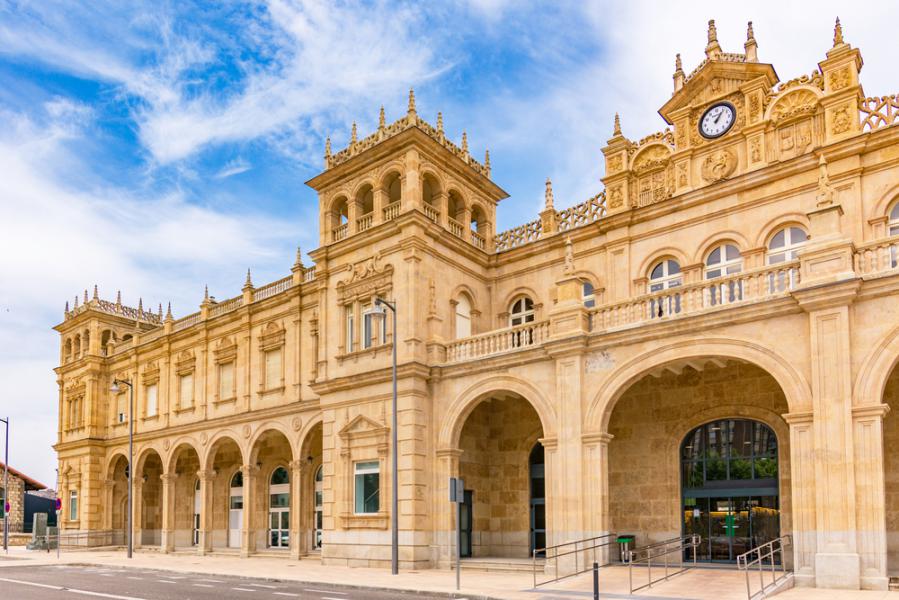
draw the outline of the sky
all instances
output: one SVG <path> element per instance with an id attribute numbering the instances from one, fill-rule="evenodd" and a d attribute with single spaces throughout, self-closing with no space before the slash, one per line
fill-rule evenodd
<path id="1" fill-rule="evenodd" d="M 490 149 L 493 180 L 511 195 L 499 205 L 498 231 L 538 217 L 546 177 L 552 178 L 557 209 L 579 203 L 601 190 L 601 149 L 611 134 L 614 113 L 620 113 L 624 135 L 635 140 L 665 127 L 656 110 L 671 96 L 675 54 L 681 52 L 687 73 L 703 59 L 708 19 L 715 18 L 723 51 L 742 53 L 747 21 L 753 20 L 760 61 L 773 63 L 782 81 L 813 71 L 832 43 L 834 17 L 840 15 L 846 41 L 860 49 L 866 61 L 860 78 L 868 96 L 899 92 L 893 59 L 899 3 L 880 3 L 875 19 L 866 4 L 839 2 L 549 2 L 490 0 L 420 3 L 263 0 L 241 2 L 0 0 L 0 416 L 11 418 L 10 464 L 54 488 L 58 390 L 54 368 L 59 362 L 59 337 L 51 328 L 62 320 L 65 302 L 97 284 L 102 298 L 113 299 L 119 289 L 125 304 L 153 307 L 171 301 L 176 318 L 198 310 L 205 284 L 220 299 L 238 295 L 248 267 L 257 285 L 288 275 L 298 245 L 306 252 L 318 246 L 317 196 L 303 183 L 321 170 L 325 137 L 330 136 L 335 150 L 346 147 L 354 120 L 362 137 L 375 130 L 381 104 L 390 122 L 405 114 L 408 90 L 414 86 L 419 115 L 433 123 L 442 110 L 447 135 L 458 142 L 464 130 L 476 159 Z"/>

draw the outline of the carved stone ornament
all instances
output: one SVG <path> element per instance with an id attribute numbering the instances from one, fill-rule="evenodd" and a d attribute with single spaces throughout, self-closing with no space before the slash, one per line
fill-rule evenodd
<path id="1" fill-rule="evenodd" d="M 283 345 L 285 341 L 285 330 L 277 323 L 273 321 L 268 323 L 264 328 L 260 336 L 260 348 L 263 350 L 267 350 L 279 347 Z"/>
<path id="2" fill-rule="evenodd" d="M 652 170 L 664 168 L 669 161 L 671 153 L 669 149 L 664 146 L 659 144 L 655 144 L 640 152 L 635 159 L 633 165 L 633 169 L 638 175 Z"/>
<path id="3" fill-rule="evenodd" d="M 242 428 L 242 433 L 243 437 L 248 438 L 249 438 L 251 433 L 251 429 L 249 425 L 248 424 L 244 424 Z"/>
<path id="4" fill-rule="evenodd" d="M 608 162 L 608 166 L 609 174 L 616 173 L 622 169 L 622 158 L 620 154 L 611 157 Z"/>
<path id="5" fill-rule="evenodd" d="M 230 362 L 236 358 L 237 352 L 237 345 L 233 339 L 229 337 L 221 338 L 216 345 L 214 352 L 216 363 L 220 364 Z"/>
<path id="6" fill-rule="evenodd" d="M 386 294 L 389 290 L 392 279 L 393 266 L 389 264 L 381 266 L 380 261 L 380 255 L 376 253 L 372 257 L 354 265 L 348 265 L 347 270 L 351 273 L 349 278 L 337 284 L 338 300 L 342 303 L 349 302 L 354 298 L 369 297 L 379 294 Z"/>
<path id="7" fill-rule="evenodd" d="M 814 114 L 817 109 L 818 98 L 813 92 L 807 89 L 801 89 L 785 95 L 776 101 L 775 105 L 771 112 L 771 119 L 777 124 L 785 122 L 801 117 Z"/>
<path id="8" fill-rule="evenodd" d="M 831 72 L 829 73 L 829 83 L 832 91 L 837 91 L 845 88 L 850 85 L 850 75 L 848 67 L 844 67 Z"/>
<path id="9" fill-rule="evenodd" d="M 299 431 L 301 427 L 302 423 L 301 419 L 297 416 L 294 416 L 291 421 L 291 425 L 294 431 Z"/>
<path id="10" fill-rule="evenodd" d="M 611 189 L 609 193 L 609 209 L 615 209 L 620 208 L 623 204 L 623 196 L 620 185 Z"/>
<path id="11" fill-rule="evenodd" d="M 201 445 L 206 445 L 208 441 L 208 436 L 207 432 L 204 431 L 200 433 L 200 439 Z"/>
<path id="12" fill-rule="evenodd" d="M 715 182 L 723 180 L 732 174 L 735 170 L 737 161 L 735 153 L 729 149 L 720 149 L 709 154 L 703 161 L 701 167 L 701 175 L 706 182 Z"/>
<path id="13" fill-rule="evenodd" d="M 166 439 L 163 442 L 163 449 L 166 451 L 168 451 L 170 447 L 171 443 L 170 440 Z"/>
<path id="14" fill-rule="evenodd" d="M 175 365 L 176 372 L 180 375 L 183 375 L 194 371 L 195 367 L 195 357 L 192 351 L 188 350 L 185 350 L 178 355 Z"/>
<path id="15" fill-rule="evenodd" d="M 849 131 L 851 126 L 850 105 L 846 104 L 834 110 L 832 119 L 833 127 L 833 134 L 841 134 Z"/>
<path id="16" fill-rule="evenodd" d="M 153 361 L 146 366 L 141 376 L 141 380 L 144 385 L 151 385 L 159 381 L 159 367 L 157 362 Z"/>

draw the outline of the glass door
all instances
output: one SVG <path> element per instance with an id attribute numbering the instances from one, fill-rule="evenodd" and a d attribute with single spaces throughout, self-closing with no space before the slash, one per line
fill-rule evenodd
<path id="1" fill-rule="evenodd" d="M 460 553 L 462 557 L 472 557 L 472 525 L 473 521 L 472 508 L 472 490 L 464 490 L 464 500 L 460 507 L 460 538 L 458 542 L 460 545 Z"/>
<path id="2" fill-rule="evenodd" d="M 313 521 L 314 532 L 313 533 L 313 542 L 312 547 L 317 550 L 321 548 L 322 540 L 323 504 L 323 478 L 322 467 L 320 466 L 315 473 L 314 482 L 314 498 Z"/>

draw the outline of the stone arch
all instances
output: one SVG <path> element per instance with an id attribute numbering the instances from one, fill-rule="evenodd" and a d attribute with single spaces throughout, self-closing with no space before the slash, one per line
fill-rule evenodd
<path id="1" fill-rule="evenodd" d="M 405 170 L 402 164 L 392 163 L 385 166 L 378 178 L 378 186 L 383 190 L 385 206 L 402 200 L 402 186 L 405 175 Z"/>
<path id="2" fill-rule="evenodd" d="M 771 219 L 760 228 L 754 247 L 763 248 L 767 248 L 772 236 L 782 229 L 788 227 L 801 227 L 808 235 L 810 231 L 810 226 L 807 216 L 801 213 L 787 213 Z"/>
<path id="3" fill-rule="evenodd" d="M 776 122 L 786 122 L 801 116 L 814 114 L 820 99 L 823 94 L 821 90 L 812 85 L 799 85 L 780 95 L 770 104 L 764 115 L 764 120 L 772 120 Z"/>
<path id="4" fill-rule="evenodd" d="M 750 246 L 748 239 L 744 235 L 732 230 L 717 232 L 709 236 L 698 245 L 696 252 L 691 260 L 691 264 L 705 264 L 706 257 L 716 244 L 727 242 L 732 242 L 743 255 Z"/>
<path id="5" fill-rule="evenodd" d="M 811 406 L 811 393 L 809 383 L 802 374 L 791 365 L 787 359 L 769 348 L 748 340 L 720 338 L 711 338 L 680 341 L 644 352 L 628 360 L 616 369 L 602 384 L 590 402 L 585 419 L 585 432 L 606 432 L 611 415 L 619 399 L 633 384 L 655 368 L 675 361 L 716 357 L 737 359 L 756 365 L 774 378 L 784 393 L 790 412 L 806 409 Z"/>
<path id="6" fill-rule="evenodd" d="M 894 369 L 899 365 L 899 327 L 896 327 L 884 336 L 868 354 L 864 360 L 855 381 L 853 393 L 853 406 L 881 404 L 887 382 Z"/>
<path id="7" fill-rule="evenodd" d="M 202 459 L 199 445 L 193 437 L 189 436 L 183 436 L 178 438 L 171 444 L 171 448 L 164 460 L 165 470 L 166 473 L 174 473 L 177 460 L 181 452 L 186 448 L 192 449 L 196 454 L 198 461 Z"/>
<path id="8" fill-rule="evenodd" d="M 536 412 L 540 420 L 545 438 L 555 437 L 557 431 L 555 410 L 543 392 L 534 384 L 524 379 L 510 375 L 495 375 L 487 377 L 472 385 L 459 395 L 447 408 L 438 437 L 437 449 L 454 448 L 458 446 L 461 432 L 466 420 L 473 410 L 485 399 L 496 393 L 511 392 L 525 399 Z"/>
<path id="9" fill-rule="evenodd" d="M 542 305 L 536 292 L 533 288 L 526 286 L 518 286 L 505 295 L 502 304 L 500 305 L 501 313 L 507 313 L 510 309 L 514 301 L 523 296 L 528 296 L 534 303 L 535 311 Z"/>
<path id="10" fill-rule="evenodd" d="M 682 270 L 687 265 L 691 264 L 686 254 L 681 250 L 672 246 L 667 246 L 655 250 L 644 259 L 640 265 L 638 273 L 638 277 L 648 277 L 652 268 L 658 263 L 663 260 L 671 259 L 676 260 Z"/>
<path id="11" fill-rule="evenodd" d="M 264 436 L 269 435 L 273 432 L 281 434 L 287 442 L 290 449 L 291 458 L 296 460 L 298 449 L 294 443 L 294 437 L 291 433 L 289 427 L 282 423 L 277 421 L 266 421 L 256 427 L 255 433 L 251 436 L 247 444 L 248 453 L 247 454 L 247 459 L 250 463 L 254 463 L 256 447 L 258 443 Z"/>
<path id="12" fill-rule="evenodd" d="M 141 446 L 140 450 L 135 452 L 135 458 L 134 462 L 136 468 L 135 475 L 142 472 L 148 458 L 154 453 L 157 455 L 163 467 L 166 464 L 163 458 L 166 454 L 154 444 L 148 444 Z"/>
<path id="13" fill-rule="evenodd" d="M 115 468 L 119 458 L 123 459 L 127 463 L 128 461 L 127 450 L 118 448 L 111 451 L 107 458 L 105 465 L 104 472 L 106 476 L 106 479 L 110 479 L 113 471 Z"/>
<path id="14" fill-rule="evenodd" d="M 242 464 L 246 464 L 248 453 L 243 445 L 238 441 L 240 438 L 236 431 L 226 429 L 215 433 L 209 440 L 206 445 L 206 452 L 201 457 L 201 463 L 204 469 L 212 469 L 213 464 L 215 457 L 215 453 L 220 445 L 229 441 L 235 444 L 240 453 Z"/>

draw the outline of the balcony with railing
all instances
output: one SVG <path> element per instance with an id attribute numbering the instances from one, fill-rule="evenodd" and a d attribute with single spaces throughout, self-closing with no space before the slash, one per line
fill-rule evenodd
<path id="1" fill-rule="evenodd" d="M 448 228 L 451 233 L 457 237 L 462 238 L 464 237 L 464 227 L 462 224 L 451 217 L 448 217 Z"/>
<path id="2" fill-rule="evenodd" d="M 425 203 L 424 206 L 424 213 L 426 217 L 430 220 L 435 223 L 439 223 L 440 219 L 440 211 L 435 207 L 429 204 Z"/>
<path id="3" fill-rule="evenodd" d="M 365 231 L 371 227 L 373 223 L 373 213 L 368 213 L 356 219 L 356 231 L 359 232 Z"/>
<path id="4" fill-rule="evenodd" d="M 339 241 L 347 237 L 349 230 L 348 223 L 344 223 L 332 229 L 332 238 L 334 242 Z"/>

